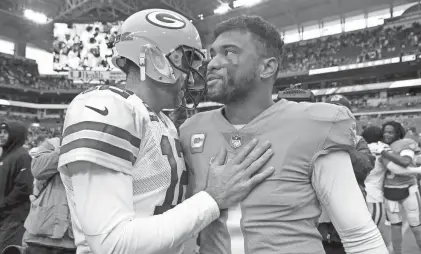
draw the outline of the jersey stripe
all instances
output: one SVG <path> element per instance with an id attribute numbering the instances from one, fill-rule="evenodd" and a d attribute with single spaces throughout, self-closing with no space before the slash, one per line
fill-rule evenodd
<path id="1" fill-rule="evenodd" d="M 244 237 L 241 226 L 242 214 L 241 204 L 237 204 L 237 205 L 228 209 L 228 213 L 227 226 L 230 237 L 231 242 L 230 247 L 231 245 L 231 254 L 239 254 L 246 253 L 245 250 L 245 242 Z"/>
<path id="2" fill-rule="evenodd" d="M 60 156 L 65 154 L 76 149 L 82 148 L 83 149 L 90 149 L 97 150 L 130 162 L 133 163 L 136 161 L 136 156 L 131 152 L 108 143 L 94 139 L 82 138 L 68 143 L 63 145 L 60 150 Z"/>
<path id="3" fill-rule="evenodd" d="M 63 138 L 73 133 L 74 133 L 85 130 L 90 130 L 97 131 L 109 134 L 128 141 L 129 142 L 134 146 L 138 148 L 140 147 L 141 139 L 133 135 L 128 131 L 124 129 L 111 125 L 104 123 L 89 121 L 83 121 L 85 122 L 80 122 L 67 127 L 64 131 L 63 136 Z"/>
<path id="4" fill-rule="evenodd" d="M 139 152 L 139 147 L 136 147 L 130 144 L 127 140 L 105 133 L 97 131 L 85 130 L 77 132 L 76 132 L 66 136 L 63 140 L 62 138 L 62 144 L 67 144 L 73 141 L 86 138 L 89 139 L 93 139 L 105 142 L 113 145 L 120 148 L 130 151 L 134 154 L 137 155 Z"/>

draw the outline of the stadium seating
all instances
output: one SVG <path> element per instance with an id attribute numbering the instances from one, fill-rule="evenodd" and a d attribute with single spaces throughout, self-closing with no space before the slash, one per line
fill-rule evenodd
<path id="1" fill-rule="evenodd" d="M 378 27 L 339 35 L 335 35 L 292 44 L 287 44 L 284 51 L 283 72 L 295 72 L 318 68 L 322 68 L 370 61 L 409 54 L 419 53 L 421 44 L 420 38 L 421 30 L 421 25 L 415 22 L 412 27 L 404 28 L 400 26 L 389 28 Z"/>

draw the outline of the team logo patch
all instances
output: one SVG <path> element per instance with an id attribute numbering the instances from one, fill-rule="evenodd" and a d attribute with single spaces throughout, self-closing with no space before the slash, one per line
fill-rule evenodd
<path id="1" fill-rule="evenodd" d="M 202 133 L 203 134 L 195 134 L 191 136 L 191 153 L 193 154 L 197 153 L 201 153 L 203 152 L 206 135 Z"/>
<path id="2" fill-rule="evenodd" d="M 242 146 L 251 140 L 251 139 L 254 135 L 254 133 L 246 133 L 240 132 L 242 133 L 234 132 L 230 132 L 226 133 L 222 133 L 226 141 L 232 148 L 236 149 Z"/>
<path id="3" fill-rule="evenodd" d="M 234 147 L 232 148 L 236 149 L 242 146 L 242 137 L 238 135 L 233 135 L 231 138 L 230 143 L 231 147 Z"/>
<path id="4" fill-rule="evenodd" d="M 155 11 L 146 15 L 146 20 L 150 23 L 156 26 L 169 29 L 181 29 L 185 27 L 186 23 L 181 16 L 175 14 L 171 12 L 161 11 Z"/>

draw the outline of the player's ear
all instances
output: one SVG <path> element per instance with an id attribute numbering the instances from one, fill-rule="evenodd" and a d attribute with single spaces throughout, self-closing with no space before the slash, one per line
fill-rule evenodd
<path id="1" fill-rule="evenodd" d="M 262 64 L 262 70 L 260 76 L 263 79 L 267 79 L 272 77 L 277 74 L 279 64 L 277 59 L 274 57 L 269 57 L 271 58 L 267 58 L 263 59 Z"/>

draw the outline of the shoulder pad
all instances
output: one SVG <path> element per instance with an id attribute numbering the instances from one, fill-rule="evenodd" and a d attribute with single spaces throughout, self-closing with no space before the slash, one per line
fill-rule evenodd
<path id="1" fill-rule="evenodd" d="M 306 110 L 307 111 L 309 116 L 313 118 L 314 120 L 329 121 L 335 122 L 350 119 L 355 119 L 349 109 L 343 106 L 333 105 L 335 104 L 321 103 L 307 103 L 308 106 Z"/>
<path id="2" fill-rule="evenodd" d="M 191 117 L 185 120 L 185 121 L 180 127 L 180 132 L 183 130 L 187 130 L 193 127 L 194 125 L 196 128 L 196 124 L 199 122 L 203 122 L 208 123 L 208 121 L 203 121 L 206 119 L 210 119 L 213 114 L 216 111 L 221 109 L 216 109 L 214 110 L 213 110 L 202 112 L 195 114 Z"/>
<path id="3" fill-rule="evenodd" d="M 125 97 L 111 90 L 102 90 L 96 89 L 80 95 L 73 100 L 67 111 L 63 128 L 63 134 L 60 152 L 61 153 L 59 163 L 60 167 L 72 162 L 81 161 L 86 161 L 94 163 L 110 169 L 130 174 L 133 164 L 136 160 L 140 146 L 143 133 L 143 128 L 147 112 L 142 102 L 138 97 L 131 96 Z"/>
<path id="4" fill-rule="evenodd" d="M 419 152 L 420 150 L 420 149 L 417 143 L 413 140 L 408 138 L 404 138 L 396 141 L 392 143 L 390 147 L 391 147 L 394 152 L 399 153 L 404 150 L 408 150 L 406 149 L 412 150 L 415 152 Z"/>

